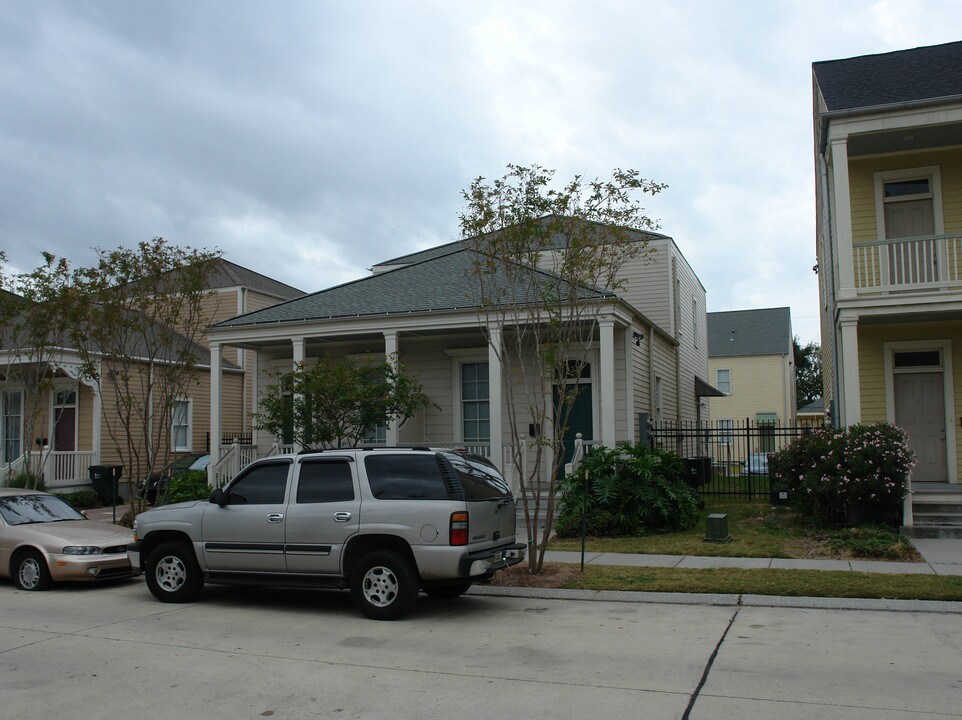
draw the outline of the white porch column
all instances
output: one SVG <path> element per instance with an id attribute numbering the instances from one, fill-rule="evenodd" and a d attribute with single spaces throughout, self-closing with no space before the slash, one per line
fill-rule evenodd
<path id="1" fill-rule="evenodd" d="M 856 297 L 854 265 L 853 235 L 851 213 L 851 201 L 847 152 L 847 137 L 831 139 L 831 150 L 832 177 L 834 204 L 832 208 L 834 231 L 834 239 L 838 269 L 838 300 L 852 299 Z"/>
<path id="2" fill-rule="evenodd" d="M 102 398 L 96 384 L 90 384 L 92 395 L 92 419 L 93 423 L 92 430 L 92 449 L 95 453 L 94 464 L 100 464 L 102 435 Z"/>
<path id="3" fill-rule="evenodd" d="M 211 475 L 220 458 L 220 445 L 222 433 L 221 414 L 222 374 L 222 348 L 220 344 L 215 342 L 210 344 L 210 353 L 211 359 L 210 372 L 210 456 L 209 472 Z"/>
<path id="4" fill-rule="evenodd" d="M 599 319 L 600 335 L 600 389 L 601 441 L 605 446 L 613 448 L 615 444 L 615 373 L 614 350 L 614 320 L 609 318 Z"/>
<path id="5" fill-rule="evenodd" d="M 259 412 L 259 369 L 261 361 L 260 350 L 253 351 L 249 354 L 250 360 L 249 366 L 245 371 L 245 375 L 249 372 L 251 379 L 251 405 L 248 413 Z M 250 430 L 251 436 L 251 442 L 254 447 L 255 458 L 257 456 L 258 432 L 251 420 Z M 250 415 L 248 414 L 247 420 L 250 421 Z"/>
<path id="6" fill-rule="evenodd" d="M 845 426 L 860 422 L 861 417 L 858 333 L 858 318 L 842 318 L 840 322 L 840 351 L 842 367 L 842 396 L 840 404 L 841 425 Z"/>
<path id="7" fill-rule="evenodd" d="M 490 457 L 491 462 L 503 472 L 507 472 L 503 465 L 504 458 L 503 453 L 504 440 L 503 435 L 503 399 L 501 353 L 503 349 L 501 327 L 489 327 L 488 362 Z"/>
<path id="8" fill-rule="evenodd" d="M 303 337 L 292 337 L 293 359 L 292 371 L 303 366 L 305 359 L 305 341 Z M 299 451 L 305 448 L 295 440 L 294 445 L 295 452 Z M 298 396 L 294 397 L 295 407 L 298 403 Z"/>
<path id="9" fill-rule="evenodd" d="M 398 343 L 398 333 L 394 330 L 389 331 L 384 331 L 385 351 L 385 356 L 386 362 L 390 363 L 395 372 L 399 366 Z M 388 447 L 396 447 L 399 443 L 399 422 L 396 417 L 391 419 L 387 427 L 385 443 Z"/>

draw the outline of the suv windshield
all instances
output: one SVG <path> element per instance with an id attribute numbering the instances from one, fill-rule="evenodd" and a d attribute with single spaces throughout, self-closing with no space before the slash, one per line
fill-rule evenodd
<path id="1" fill-rule="evenodd" d="M 66 520 L 85 520 L 84 516 L 65 502 L 53 495 L 27 494 L 15 496 L 0 498 L 0 515 L 6 523 L 12 526 L 24 524 L 52 522 Z"/>

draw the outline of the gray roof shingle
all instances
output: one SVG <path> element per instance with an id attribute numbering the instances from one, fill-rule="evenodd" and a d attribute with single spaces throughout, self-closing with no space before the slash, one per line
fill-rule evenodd
<path id="1" fill-rule="evenodd" d="M 829 112 L 874 107 L 899 103 L 962 96 L 962 41 L 893 52 L 813 63 L 813 71 Z"/>
<path id="2" fill-rule="evenodd" d="M 277 305 L 220 322 L 215 327 L 235 327 L 248 325 L 384 315 L 422 313 L 446 310 L 475 309 L 480 306 L 475 285 L 469 278 L 475 253 L 467 250 L 455 249 L 445 254 L 376 274 Z M 582 297 L 606 297 L 604 292 L 584 287 Z"/>
<path id="3" fill-rule="evenodd" d="M 721 357 L 784 354 L 792 351 L 792 339 L 790 307 L 782 307 L 707 313 L 708 351 L 709 357 Z"/>

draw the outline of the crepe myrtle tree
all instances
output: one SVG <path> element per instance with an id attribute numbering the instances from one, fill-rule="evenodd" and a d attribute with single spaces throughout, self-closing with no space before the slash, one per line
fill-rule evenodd
<path id="1" fill-rule="evenodd" d="M 61 358 L 66 330 L 67 291 L 71 283 L 71 269 L 67 260 L 45 252 L 42 263 L 32 271 L 10 275 L 0 273 L 0 351 L 4 360 L 0 371 L 0 384 L 9 389 L 5 402 L 16 406 L 6 408 L 6 412 L 17 412 L 21 418 L 20 448 L 7 447 L 7 453 L 30 457 L 32 439 L 46 432 L 37 426 L 47 404 L 57 370 L 56 362 Z M 23 463 L 20 478 L 26 488 L 43 488 L 42 468 L 45 460 L 41 455 L 37 464 Z M 40 437 L 37 448 L 43 453 L 45 444 Z M 6 457 L 6 463 L 16 461 L 17 457 Z M 5 262 L 6 256 L 0 251 L 0 263 Z"/>
<path id="2" fill-rule="evenodd" d="M 199 344 L 211 320 L 212 311 L 205 301 L 220 252 L 171 244 L 159 237 L 130 248 L 96 249 L 97 263 L 73 272 L 69 321 L 70 343 L 81 359 L 81 376 L 94 384 L 104 401 L 103 428 L 123 462 L 125 479 L 129 485 L 132 516 L 143 510 L 143 499 L 138 496 L 134 484 L 166 464 L 171 450 L 171 424 L 175 404 L 200 384 L 198 370 L 208 357 Z"/>
<path id="3" fill-rule="evenodd" d="M 479 176 L 462 194 L 465 205 L 459 216 L 462 238 L 474 257 L 468 274 L 479 309 L 479 322 L 501 364 L 505 413 L 512 441 L 509 462 L 519 479 L 528 539 L 530 573 L 541 573 L 554 517 L 556 481 L 566 459 L 565 435 L 581 377 L 598 332 L 598 320 L 615 301 L 624 282 L 618 273 L 626 262 L 647 258 L 649 232 L 659 228 L 634 199 L 638 193 L 655 195 L 667 186 L 640 178 L 638 171 L 615 169 L 608 179 L 587 180 L 579 174 L 562 186 L 553 186 L 555 172 L 538 166 L 508 165 L 505 175 L 492 181 Z M 542 430 L 524 444 L 517 441 L 531 423 Z M 492 442 L 499 442 L 500 428 L 492 429 Z M 535 461 L 524 462 L 530 449 Z"/>
<path id="4" fill-rule="evenodd" d="M 255 427 L 306 448 L 331 448 L 354 447 L 379 426 L 387 426 L 394 418 L 402 422 L 423 408 L 433 405 L 425 393 L 422 385 L 400 365 L 391 360 L 378 363 L 371 361 L 358 363 L 349 358 L 335 360 L 321 356 L 311 365 L 297 363 L 291 372 L 279 374 L 276 382 L 268 387 L 253 418 Z"/>

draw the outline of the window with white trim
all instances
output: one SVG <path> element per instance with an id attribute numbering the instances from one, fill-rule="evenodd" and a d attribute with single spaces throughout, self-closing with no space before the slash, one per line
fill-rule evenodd
<path id="1" fill-rule="evenodd" d="M 719 444 L 727 445 L 731 445 L 733 438 L 733 419 L 721 419 L 717 421 L 717 436 Z"/>
<path id="2" fill-rule="evenodd" d="M 177 399 L 172 403 L 171 422 L 171 444 L 173 452 L 186 452 L 192 450 L 191 443 L 192 432 L 191 427 L 191 401 L 187 399 Z"/>
<path id="3" fill-rule="evenodd" d="M 715 386 L 718 390 L 726 395 L 731 395 L 731 369 L 716 369 L 716 381 Z"/>
<path id="4" fill-rule="evenodd" d="M 462 440 L 464 444 L 479 443 L 489 443 L 491 439 L 490 424 L 490 414 L 488 371 L 488 362 L 462 362 L 460 366 L 461 370 L 460 386 L 461 390 L 461 406 Z"/>
<path id="5" fill-rule="evenodd" d="M 3 444 L 2 449 L 3 455 L 1 459 L 5 463 L 9 463 L 19 458 L 23 452 L 22 439 L 23 427 L 23 394 L 21 390 L 11 390 L 2 392 L 2 422 L 3 426 L 2 431 Z"/>

